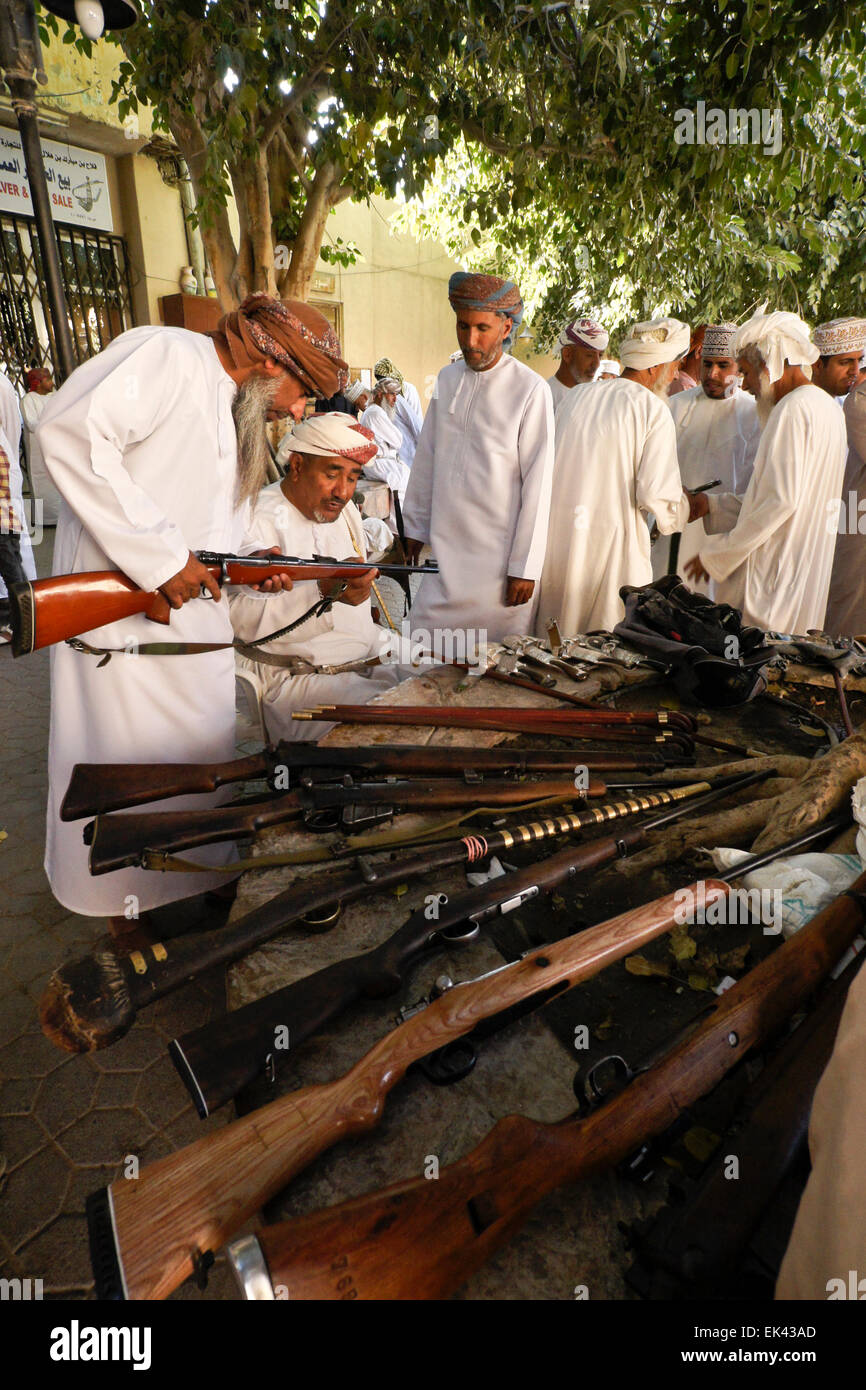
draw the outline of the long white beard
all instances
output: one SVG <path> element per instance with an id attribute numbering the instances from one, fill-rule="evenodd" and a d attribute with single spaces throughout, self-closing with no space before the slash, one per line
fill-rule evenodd
<path id="1" fill-rule="evenodd" d="M 757 414 L 762 430 L 766 425 L 776 403 L 773 392 L 773 388 L 766 373 L 760 376 L 760 393 L 756 401 Z"/>
<path id="2" fill-rule="evenodd" d="M 256 497 L 266 481 L 270 454 L 266 429 L 268 410 L 272 405 L 282 383 L 261 375 L 251 375 L 240 386 L 233 401 L 232 410 L 237 436 L 238 470 L 237 499 L 239 505 L 245 501 Z"/>
<path id="3" fill-rule="evenodd" d="M 653 394 L 663 400 L 667 399 L 670 386 L 676 373 L 672 362 L 667 374 L 658 379 L 651 389 Z"/>

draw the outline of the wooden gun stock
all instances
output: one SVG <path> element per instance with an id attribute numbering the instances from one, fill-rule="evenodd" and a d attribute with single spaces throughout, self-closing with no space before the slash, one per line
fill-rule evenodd
<path id="1" fill-rule="evenodd" d="M 169 624 L 171 611 L 162 593 L 144 591 L 120 571 L 95 571 L 63 575 L 14 585 L 10 594 L 13 657 L 18 657 L 140 613 L 163 626 Z M 294 581 L 341 579 L 352 579 L 376 569 L 383 574 L 437 573 L 436 566 L 377 565 L 363 562 L 335 561 L 323 556 L 310 560 L 284 556 L 246 557 L 199 552 L 198 557 L 217 581 L 234 585 L 256 585 L 274 576 L 288 573 Z"/>
<path id="2" fill-rule="evenodd" d="M 442 1299 L 457 1289 L 520 1227 L 535 1205 L 552 1190 L 612 1167 L 649 1139 L 667 1129 L 682 1111 L 712 1089 L 744 1055 L 768 1039 L 807 998 L 863 928 L 866 873 L 852 887 L 720 998 L 711 1015 L 666 1057 L 585 1120 L 568 1119 L 552 1126 L 513 1116 L 502 1120 L 479 1146 L 459 1162 L 441 1171 L 436 1182 L 414 1179 L 264 1231 L 256 1238 L 261 1255 L 258 1286 L 272 1298 L 274 1284 L 288 1291 L 289 1299 Z M 250 1269 L 249 1249 L 240 1264 Z M 230 1255 L 237 1269 L 241 1251 Z"/>
<path id="3" fill-rule="evenodd" d="M 128 1032 L 138 1012 L 207 969 L 230 963 L 315 910 L 349 902 L 421 874 L 431 873 L 454 864 L 472 863 L 516 845 L 536 844 L 557 835 L 571 834 L 637 811 L 677 803 L 708 789 L 708 784 L 696 784 L 617 804 L 552 817 L 479 836 L 462 837 L 428 847 L 410 857 L 334 871 L 333 867 L 300 881 L 244 917 L 216 931 L 175 938 L 138 952 L 135 960 L 105 948 L 61 966 L 51 977 L 39 1004 L 42 1029 L 54 1044 L 74 1053 L 107 1047 Z M 334 1013 L 345 1003 L 345 994 L 327 991 Z M 201 1113 L 208 1113 L 197 1082 L 191 1088 Z M 224 1045 L 223 1027 L 233 1032 L 232 1018 L 222 1020 L 216 1034 Z M 426 921 L 419 934 L 422 941 L 430 934 Z M 252 1063 L 254 1075 L 260 1059 L 256 1050 Z M 180 1067 L 188 1085 L 189 1064 Z M 172 1056 L 183 1044 L 172 1043 Z M 393 972 L 386 968 L 386 983 Z"/>
<path id="4" fill-rule="evenodd" d="M 283 776 L 282 790 L 319 778 L 334 780 L 348 772 L 363 778 L 397 774 L 453 777 L 459 770 L 468 781 L 477 774 L 496 774 L 513 777 L 531 774 L 563 772 L 579 763 L 593 772 L 640 772 L 651 775 L 669 766 L 661 752 L 642 751 L 634 756 L 588 751 L 578 756 L 569 749 L 511 749 L 508 745 L 491 748 L 407 746 L 389 747 L 384 745 L 333 749 L 307 744 L 282 743 L 245 758 L 216 764 L 76 764 L 73 770 L 59 816 L 67 822 L 182 795 L 211 792 L 227 784 L 267 776 L 270 781 L 279 769 Z"/>
<path id="5" fill-rule="evenodd" d="M 333 1083 L 298 1090 L 170 1156 L 144 1167 L 136 1179 L 115 1181 L 101 1200 L 99 1193 L 87 1204 L 98 1296 L 162 1299 L 193 1271 L 195 1258 L 224 1244 L 247 1218 L 316 1157 L 339 1140 L 373 1128 L 382 1114 L 385 1098 L 413 1062 L 469 1032 L 486 1019 L 541 993 L 546 999 L 553 985 L 568 990 L 682 921 L 683 890 L 547 947 L 477 980 L 459 984 L 383 1038 L 349 1073 Z M 710 879 L 703 885 L 703 901 L 710 903 L 729 893 L 728 885 Z"/>

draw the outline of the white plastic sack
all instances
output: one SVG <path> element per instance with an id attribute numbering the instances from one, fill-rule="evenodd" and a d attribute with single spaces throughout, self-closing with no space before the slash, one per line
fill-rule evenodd
<path id="1" fill-rule="evenodd" d="M 746 875 L 737 886 L 750 890 L 755 889 L 771 894 L 778 892 L 781 896 L 781 932 L 786 939 L 793 935 L 818 912 L 842 893 L 865 869 L 859 855 L 808 853 L 777 860 Z M 714 866 L 720 870 L 728 869 L 751 857 L 751 853 L 739 849 L 721 848 L 711 851 Z M 768 900 L 775 906 L 779 899 Z"/>

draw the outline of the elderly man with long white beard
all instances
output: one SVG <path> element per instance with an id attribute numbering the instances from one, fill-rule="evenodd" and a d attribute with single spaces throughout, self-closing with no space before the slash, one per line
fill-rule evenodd
<path id="1" fill-rule="evenodd" d="M 84 634 L 90 646 L 114 651 L 108 662 L 65 644 L 53 648 L 46 870 L 55 896 L 71 911 L 114 919 L 111 929 L 120 932 L 150 908 L 199 893 L 226 881 L 219 875 L 156 874 L 133 868 L 94 878 L 89 875 L 81 822 L 62 822 L 58 814 L 74 763 L 214 762 L 231 758 L 235 745 L 234 657 L 228 604 L 195 551 L 233 552 L 242 541 L 250 503 L 265 481 L 268 457 L 266 415 L 302 415 L 308 395 L 330 396 L 344 383 L 346 370 L 335 335 L 322 315 L 303 303 L 254 294 L 207 335 L 171 327 L 138 327 L 117 337 L 106 350 L 77 369 L 47 404 L 38 432 L 46 465 L 64 500 L 57 531 L 53 566 L 56 574 L 119 568 L 144 590 L 163 594 L 170 633 L 139 615 Z M 182 643 L 226 644 L 223 650 L 193 654 L 138 654 L 141 645 L 166 639 Z M 204 863 L 224 864 L 227 847 L 197 855 Z M 181 799 L 190 808 L 213 804 L 213 797 Z M 201 601 L 202 585 L 216 602 Z"/>
<path id="2" fill-rule="evenodd" d="M 573 321 L 562 330 L 555 351 L 561 358 L 560 365 L 555 375 L 547 381 L 554 403 L 554 411 L 574 386 L 594 381 L 601 365 L 603 352 L 609 342 L 609 335 L 599 324 L 592 320 L 585 318 Z"/>
<path id="3" fill-rule="evenodd" d="M 702 515 L 707 536 L 686 568 L 689 579 L 707 574 L 717 582 L 716 597 L 741 610 L 746 622 L 768 630 L 800 634 L 823 626 L 834 550 L 836 509 L 832 511 L 832 530 L 826 521 L 840 495 L 847 447 L 843 414 L 831 396 L 810 382 L 811 366 L 819 355 L 805 323 L 791 312 L 755 315 L 738 330 L 733 347 L 746 389 L 756 398 L 759 416 L 764 426 L 751 480 L 742 499 L 733 494 L 696 499 L 696 515 Z"/>
<path id="4" fill-rule="evenodd" d="M 387 377 L 397 383 L 397 388 L 393 419 L 401 433 L 403 442 L 399 452 L 401 459 L 411 468 L 423 424 L 423 413 L 419 394 L 416 387 L 410 382 L 406 381 L 403 375 L 390 359 L 383 357 L 376 362 L 373 369 L 374 378 L 377 382 Z"/>
<path id="5" fill-rule="evenodd" d="M 653 579 L 646 513 L 653 513 L 663 535 L 682 529 L 689 518 L 689 501 L 684 493 L 677 464 L 676 436 L 672 416 L 666 404 L 666 389 L 689 345 L 689 325 L 667 318 L 633 325 L 621 347 L 622 376 L 600 388 L 593 383 L 575 387 L 557 409 L 555 463 L 547 550 L 540 589 L 537 632 L 544 636 L 549 620 L 556 618 L 564 635 L 613 627 L 625 614 L 619 591 L 623 585 L 644 585 Z"/>
<path id="6" fill-rule="evenodd" d="M 292 720 L 293 713 L 319 704 L 365 703 L 398 680 L 393 668 L 379 664 L 387 645 L 387 633 L 373 621 L 370 593 L 377 572 L 372 566 L 366 574 L 350 581 L 329 610 L 311 614 L 295 630 L 259 648 L 260 656 L 245 655 L 240 664 L 254 668 L 262 683 L 265 721 L 270 738 L 313 739 L 321 737 L 333 725 Z M 289 450 L 286 476 L 260 492 L 244 543 L 245 550 L 276 549 L 282 554 L 325 555 L 338 560 L 367 557 L 363 520 L 351 499 L 362 470 L 377 454 L 371 432 L 347 413 L 315 414 L 296 426 L 281 444 Z M 231 598 L 231 618 L 236 633 L 246 644 L 293 623 L 316 606 L 322 596 L 315 581 L 297 582 L 291 592 L 270 596 L 246 590 Z M 268 664 L 271 656 L 279 658 L 281 665 Z"/>
<path id="7" fill-rule="evenodd" d="M 424 578 L 409 615 L 413 631 L 429 633 L 432 651 L 438 650 L 437 632 L 486 633 L 474 643 L 532 631 L 535 585 L 542 568 L 548 519 L 553 451 L 553 405 L 544 379 L 509 354 L 523 314 L 523 302 L 514 282 L 494 276 L 457 272 L 449 280 L 449 299 L 454 310 L 462 358 L 440 370 L 412 468 L 403 512 L 411 559 L 417 557 L 423 543 L 431 543 L 440 574 Z"/>
<path id="8" fill-rule="evenodd" d="M 725 323 L 706 327 L 702 348 L 699 385 L 670 397 L 669 404 L 676 428 L 678 460 L 683 486 L 690 491 L 718 478 L 719 484 L 712 492 L 744 494 L 751 476 L 761 431 L 755 402 L 749 394 L 741 390 L 732 345 L 737 325 Z M 691 526 L 680 535 L 676 572 L 685 579 L 685 565 L 697 552 L 704 533 L 702 528 Z M 705 581 L 699 581 L 693 586 L 709 595 L 711 588 Z M 659 542 L 663 554 L 667 557 L 669 542 Z"/>

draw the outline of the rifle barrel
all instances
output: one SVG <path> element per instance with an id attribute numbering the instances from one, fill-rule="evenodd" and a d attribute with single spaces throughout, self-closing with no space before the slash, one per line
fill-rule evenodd
<path id="1" fill-rule="evenodd" d="M 676 789 L 659 789 L 655 795 L 574 813 L 553 815 L 540 822 L 456 838 L 424 849 L 411 856 L 358 867 L 328 868 L 321 873 L 301 879 L 282 893 L 235 922 L 209 933 L 194 933 L 142 950 L 135 960 L 106 948 L 62 965 L 50 978 L 39 1005 L 43 1032 L 57 1045 L 71 1052 L 93 1051 L 110 1045 L 128 1032 L 139 1011 L 208 969 L 234 961 L 319 908 L 345 904 L 411 878 L 461 863 L 472 864 L 504 850 L 575 832 L 634 812 L 638 807 L 652 807 L 684 801 L 695 788 Z M 199 1087 L 193 1082 L 192 1093 L 198 1098 Z"/>

